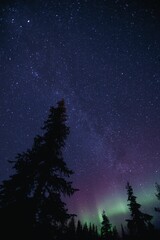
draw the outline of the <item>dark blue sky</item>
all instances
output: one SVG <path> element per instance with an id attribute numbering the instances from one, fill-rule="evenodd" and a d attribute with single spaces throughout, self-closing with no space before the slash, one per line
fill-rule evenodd
<path id="1" fill-rule="evenodd" d="M 104 206 L 105 198 L 122 200 L 126 198 L 125 193 L 125 185 L 129 179 L 142 199 L 154 193 L 154 181 L 160 181 L 160 50 L 160 5 L 158 0 L 148 1 L 106 0 L 96 1 L 92 0 L 74 1 L 43 1 L 39 1 L 5 1 L 0 4 L 0 89 L 1 93 L 0 110 L 0 131 L 1 135 L 0 166 L 0 178 L 4 179 L 12 172 L 6 160 L 12 160 L 17 153 L 25 150 L 31 146 L 34 136 L 40 132 L 40 128 L 47 116 L 49 107 L 61 99 L 65 99 L 68 115 L 68 123 L 71 132 L 66 146 L 65 157 L 68 164 L 75 172 L 73 179 L 74 183 L 81 191 L 74 196 L 74 211 L 83 217 L 85 211 L 97 212 L 99 205 L 112 208 L 111 204 Z"/>

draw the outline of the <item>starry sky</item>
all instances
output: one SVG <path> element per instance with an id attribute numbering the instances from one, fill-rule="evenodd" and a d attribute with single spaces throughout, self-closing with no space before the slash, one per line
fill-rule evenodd
<path id="1" fill-rule="evenodd" d="M 49 107 L 64 98 L 66 103 L 70 133 L 64 154 L 66 163 L 75 173 L 72 179 L 75 187 L 81 189 L 72 198 L 66 201 L 71 212 L 76 213 L 82 221 L 93 221 L 97 223 L 101 220 L 101 214 L 104 208 L 113 223 L 119 223 L 124 220 L 128 210 L 126 204 L 127 196 L 125 187 L 128 180 L 131 183 L 140 202 L 147 211 L 153 213 L 153 207 L 156 201 L 155 192 L 155 182 L 160 182 L 160 45 L 160 5 L 158 0 L 147 1 L 131 0 L 36 0 L 29 1 L 17 0 L 7 1 L 0 2 L 0 131 L 1 135 L 0 140 L 1 144 L 0 153 L 0 180 L 6 179 L 12 172 L 7 160 L 13 160 L 14 156 L 32 146 L 34 136 L 41 133 L 40 129 L 48 115 Z"/>

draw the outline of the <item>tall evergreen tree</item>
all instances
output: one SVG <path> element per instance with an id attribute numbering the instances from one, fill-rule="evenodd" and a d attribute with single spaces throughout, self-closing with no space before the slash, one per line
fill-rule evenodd
<path id="1" fill-rule="evenodd" d="M 21 154 L 18 154 L 14 162 L 13 161 L 15 173 L 11 176 L 9 180 L 3 181 L 0 187 L 0 217 L 4 227 L 8 227 L 8 232 L 12 229 L 17 239 L 24 239 L 19 232 L 20 227 L 25 233 L 26 238 L 32 239 L 33 235 L 38 239 L 56 239 L 62 233 L 66 222 L 70 216 L 64 202 L 62 200 L 62 195 L 71 196 L 75 191 L 68 179 L 73 173 L 67 166 L 63 158 L 63 151 L 66 139 L 69 133 L 69 129 L 66 125 L 67 116 L 66 115 L 66 110 L 64 100 L 59 102 L 57 107 L 51 107 L 47 121 L 45 121 L 42 129 L 44 133 L 42 136 L 36 135 L 32 148 Z"/>
<path id="2" fill-rule="evenodd" d="M 103 211 L 102 216 L 102 221 L 101 225 L 102 223 L 101 230 L 101 239 L 104 240 L 108 240 L 112 239 L 112 226 L 107 216 L 106 215 L 105 211 Z"/>
<path id="3" fill-rule="evenodd" d="M 151 223 L 152 218 L 154 217 L 150 216 L 152 215 L 146 214 L 140 211 L 141 206 L 136 200 L 136 196 L 134 196 L 132 187 L 128 182 L 126 188 L 127 189 L 128 199 L 128 206 L 131 213 L 131 219 L 127 219 L 129 232 L 131 236 L 132 237 L 136 239 L 140 239 L 147 236 L 148 235 L 149 237 L 149 234 L 153 226 Z M 145 239 L 147 239 L 146 237 Z"/>

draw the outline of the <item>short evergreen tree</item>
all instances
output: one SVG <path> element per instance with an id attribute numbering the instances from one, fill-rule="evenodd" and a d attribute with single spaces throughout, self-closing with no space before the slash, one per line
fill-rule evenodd
<path id="1" fill-rule="evenodd" d="M 87 223 L 84 223 L 83 228 L 83 239 L 87 240 L 89 237 L 89 231 Z"/>
<path id="2" fill-rule="evenodd" d="M 96 227 L 95 225 L 90 223 L 89 228 L 89 238 L 87 239 L 93 240 L 97 240 L 99 236 L 98 235 L 97 225 Z"/>
<path id="3" fill-rule="evenodd" d="M 74 217 L 75 216 L 71 217 L 71 220 L 70 218 L 68 225 L 67 223 L 67 228 L 66 239 L 69 240 L 75 240 L 76 238 L 76 226 Z"/>
<path id="4" fill-rule="evenodd" d="M 93 229 L 91 222 L 89 225 L 89 239 L 92 240 L 94 236 L 94 227 Z"/>
<path id="5" fill-rule="evenodd" d="M 11 176 L 9 180 L 3 181 L 0 187 L 0 219 L 3 227 L 8 229 L 8 232 L 12 232 L 12 237 L 16 239 L 32 239 L 34 235 L 35 239 L 57 239 L 63 232 L 66 222 L 70 217 L 70 216 L 64 202 L 62 200 L 62 195 L 71 196 L 75 191 L 68 179 L 73 172 L 68 168 L 63 158 L 63 151 L 66 139 L 69 133 L 69 129 L 66 125 L 67 116 L 66 115 L 66 110 L 64 100 L 59 102 L 57 107 L 51 107 L 47 121 L 45 121 L 42 129 L 44 133 L 42 136 L 36 135 L 32 148 L 21 154 L 18 154 L 14 162 L 13 161 L 15 173 Z M 25 237 L 21 235 L 19 229 L 24 232 Z"/>
<path id="6" fill-rule="evenodd" d="M 112 239 L 112 225 L 111 225 L 109 220 L 107 216 L 106 215 L 105 211 L 103 211 L 102 216 L 102 221 L 101 226 L 102 224 L 101 229 L 101 239 L 104 240 L 108 240 Z"/>
<path id="7" fill-rule="evenodd" d="M 128 199 L 128 206 L 131 213 L 131 219 L 128 219 L 126 220 L 128 224 L 127 224 L 129 231 L 130 234 L 133 238 L 134 236 L 138 239 L 148 235 L 151 230 L 153 226 L 151 223 L 152 218 L 153 217 L 148 214 L 146 214 L 140 211 L 141 206 L 136 200 L 136 196 L 134 196 L 132 187 L 128 182 L 126 188 L 127 189 Z"/>
<path id="8" fill-rule="evenodd" d="M 82 224 L 80 220 L 78 220 L 77 224 L 76 233 L 77 239 L 80 240 L 83 238 L 83 229 Z"/>

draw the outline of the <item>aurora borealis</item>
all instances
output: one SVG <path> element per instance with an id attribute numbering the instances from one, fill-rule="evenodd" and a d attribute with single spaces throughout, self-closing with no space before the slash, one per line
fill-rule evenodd
<path id="1" fill-rule="evenodd" d="M 160 45 L 160 5 L 158 0 L 147 1 L 111 0 L 43 0 L 23 1 L 18 0 L 12 1 L 7 0 L 0 3 L 0 88 L 1 95 L 0 108 L 1 117 L 0 122 L 1 141 L 0 160 L 0 180 L 7 178 L 12 172 L 11 168 L 7 161 L 12 160 L 17 153 L 24 151 L 32 145 L 34 136 L 39 133 L 43 122 L 46 118 L 50 106 L 55 105 L 60 99 L 64 98 L 66 104 L 70 134 L 66 144 L 64 155 L 66 162 L 75 173 L 72 180 L 75 187 L 81 189 L 71 198 L 66 200 L 70 212 L 74 213 L 84 222 L 92 221 L 98 224 L 101 220 L 101 213 L 105 209 L 112 222 L 118 224 L 124 223 L 127 215 L 127 196 L 125 187 L 128 180 L 131 184 L 138 199 L 145 211 L 157 216 L 153 209 L 159 204 L 155 196 L 155 182 L 160 182 Z"/>
<path id="2" fill-rule="evenodd" d="M 120 223 L 123 223 L 125 226 L 125 219 L 130 216 L 129 215 L 129 210 L 128 210 L 126 197 L 125 195 L 122 199 L 122 192 L 119 197 L 115 194 L 115 196 L 110 197 L 103 197 L 104 201 L 100 200 L 102 201 L 97 202 L 97 208 L 95 207 L 87 212 L 87 208 L 84 210 L 79 213 L 81 213 L 80 218 L 84 224 L 86 221 L 89 225 L 90 222 L 96 223 L 99 228 L 100 228 L 100 224 L 102 221 L 102 213 L 105 208 L 106 212 L 113 224 L 117 225 L 118 228 L 120 228 Z M 145 210 L 153 214 L 153 210 L 157 203 L 158 206 L 158 200 L 157 202 L 154 196 L 155 192 L 154 193 L 153 189 L 147 189 L 145 192 L 137 194 L 139 197 L 138 196 L 138 201 L 142 204 L 144 212 Z M 154 223 L 158 222 L 158 215 L 154 215 Z"/>

